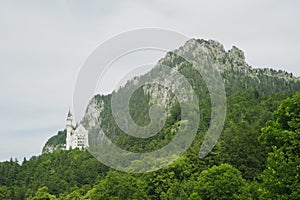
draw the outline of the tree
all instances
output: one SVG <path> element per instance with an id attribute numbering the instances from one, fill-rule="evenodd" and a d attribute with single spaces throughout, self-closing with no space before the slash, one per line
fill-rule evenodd
<path id="1" fill-rule="evenodd" d="M 193 199 L 197 192 L 202 199 L 209 199 L 213 200 L 216 199 L 220 200 L 225 199 L 247 199 L 246 185 L 247 187 L 246 181 L 242 177 L 241 172 L 232 166 L 228 164 L 221 164 L 221 165 L 210 168 L 201 172 L 198 180 L 199 184 L 195 186 L 195 194 L 193 194 Z"/>
<path id="2" fill-rule="evenodd" d="M 148 199 L 148 197 L 145 191 L 145 182 L 127 173 L 123 173 L 115 171 L 109 171 L 106 177 L 100 181 L 100 183 L 94 186 L 94 188 L 89 191 L 84 197 L 84 199 L 96 199 L 94 200 L 103 199 L 110 199 L 108 200 L 115 199 L 123 200 L 128 199 L 134 199 L 141 200 Z"/>
<path id="3" fill-rule="evenodd" d="M 261 176 L 263 181 L 262 186 L 262 198 L 279 199 L 295 199 L 300 198 L 300 157 L 299 159 L 300 151 L 300 94 L 298 93 L 292 97 L 285 99 L 275 113 L 276 119 L 267 122 L 266 127 L 262 129 L 262 133 L 259 139 L 261 143 L 265 145 L 269 152 L 266 169 Z"/>
<path id="4" fill-rule="evenodd" d="M 11 192 L 8 187 L 4 186 L 0 186 L 0 199 L 7 200 L 13 199 L 11 197 Z"/>
<path id="5" fill-rule="evenodd" d="M 77 191 L 74 191 L 69 194 L 65 197 L 62 199 L 67 200 L 80 200 L 81 199 L 81 195 L 80 195 L 79 191 L 75 190 Z"/>
<path id="6" fill-rule="evenodd" d="M 48 188 L 45 186 L 40 188 L 39 188 L 34 197 L 29 197 L 28 200 L 56 200 L 57 198 L 53 195 L 52 195 L 48 192 Z"/>

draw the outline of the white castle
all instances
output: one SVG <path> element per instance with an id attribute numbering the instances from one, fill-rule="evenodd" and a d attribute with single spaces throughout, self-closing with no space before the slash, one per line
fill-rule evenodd
<path id="1" fill-rule="evenodd" d="M 73 117 L 70 111 L 69 109 L 69 111 L 66 122 L 66 132 L 67 130 L 66 139 L 66 150 L 78 148 L 81 149 L 88 147 L 88 131 L 84 128 L 82 124 L 76 125 L 75 127 L 72 125 Z"/>

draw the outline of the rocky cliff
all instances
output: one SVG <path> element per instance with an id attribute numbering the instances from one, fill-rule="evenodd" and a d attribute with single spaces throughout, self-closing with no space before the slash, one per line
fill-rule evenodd
<path id="1" fill-rule="evenodd" d="M 300 80 L 291 74 L 281 70 L 276 70 L 269 68 L 254 68 L 246 63 L 244 52 L 234 45 L 230 50 L 226 51 L 221 43 L 212 40 L 190 39 L 183 46 L 172 52 L 168 52 L 164 58 L 160 59 L 155 67 L 148 73 L 127 82 L 127 84 L 115 93 L 120 93 L 128 91 L 138 83 L 144 79 L 154 77 L 154 82 L 163 79 L 167 80 L 170 87 L 181 87 L 180 82 L 168 74 L 179 72 L 184 75 L 192 86 L 200 100 L 199 107 L 207 107 L 210 102 L 207 88 L 201 77 L 191 66 L 192 64 L 200 68 L 204 63 L 209 61 L 209 65 L 220 72 L 224 81 L 227 96 L 246 90 L 255 90 L 258 96 L 262 96 L 281 92 L 294 91 L 300 91 Z M 178 113 L 177 104 L 177 100 L 173 94 L 165 88 L 158 85 L 148 85 L 141 86 L 134 94 L 132 99 L 131 97 L 132 109 L 131 114 L 136 121 L 145 124 L 149 123 L 148 111 L 150 106 L 155 104 L 159 104 L 165 108 L 168 116 L 171 129 L 174 129 L 175 121 L 180 119 L 171 115 Z M 117 127 L 111 114 L 110 108 L 111 95 L 96 95 L 91 99 L 81 123 L 89 130 L 94 131 L 100 134 L 108 134 L 116 143 L 127 140 L 127 138 L 118 139 L 117 135 L 119 135 L 123 132 Z M 161 65 L 169 66 L 173 71 L 161 72 Z M 202 120 L 207 121 L 210 117 L 208 113 L 203 115 Z M 186 94 L 181 94 L 184 99 L 184 95 L 188 98 L 189 90 Z M 51 147 L 48 141 L 47 148 Z M 209 108 L 204 112 L 209 113 Z M 193 62 L 188 62 L 185 58 Z M 174 122 L 170 118 L 174 118 Z"/>

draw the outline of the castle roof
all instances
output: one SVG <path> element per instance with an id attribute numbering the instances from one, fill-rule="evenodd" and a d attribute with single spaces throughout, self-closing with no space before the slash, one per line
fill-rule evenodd
<path id="1" fill-rule="evenodd" d="M 72 113 L 71 112 L 69 108 L 68 117 L 72 117 Z"/>

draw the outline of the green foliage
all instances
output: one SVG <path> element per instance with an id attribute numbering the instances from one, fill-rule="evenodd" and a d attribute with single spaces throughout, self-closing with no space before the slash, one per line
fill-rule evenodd
<path id="1" fill-rule="evenodd" d="M 11 199 L 12 195 L 10 189 L 6 186 L 0 186 L 0 199 L 7 200 L 11 200 L 12 198 Z"/>
<path id="2" fill-rule="evenodd" d="M 224 130 L 220 139 L 213 151 L 203 160 L 198 158 L 199 149 L 205 129 L 199 129 L 199 133 L 190 149 L 179 159 L 167 168 L 144 174 L 127 174 L 111 170 L 107 173 L 107 168 L 100 163 L 87 152 L 76 149 L 68 151 L 57 150 L 52 153 L 46 153 L 28 160 L 24 159 L 22 165 L 12 159 L 8 161 L 0 163 L 0 199 L 110 199 L 260 199 L 297 199 L 299 195 L 299 154 L 299 129 L 298 125 L 299 115 L 299 93 L 293 96 L 289 93 L 266 96 L 258 96 L 256 90 L 248 90 L 238 94 L 234 94 L 228 97 L 228 112 Z M 177 126 L 180 119 L 180 113 L 176 104 L 171 110 L 172 115 L 168 124 L 162 131 L 166 136 Z M 162 137 L 158 140 L 161 144 L 165 142 Z M 264 126 L 262 133 L 258 131 Z M 156 143 L 149 143 L 150 147 Z M 261 143 L 257 142 L 259 137 Z"/>
<path id="3" fill-rule="evenodd" d="M 131 174 L 126 173 L 122 173 L 115 171 L 109 171 L 106 177 L 96 184 L 92 190 L 88 191 L 86 195 L 83 197 L 86 199 L 96 200 L 101 199 L 105 200 L 116 199 L 123 200 L 130 199 L 143 200 L 148 199 L 145 188 L 146 184 L 144 181 L 131 175 Z"/>
<path id="4" fill-rule="evenodd" d="M 213 167 L 207 170 L 202 171 L 199 176 L 198 180 L 198 184 L 196 185 L 195 190 L 203 199 L 219 199 L 217 200 L 226 199 L 245 199 L 248 195 L 246 192 L 246 181 L 242 177 L 240 171 L 228 164 L 221 164 L 223 165 Z"/>
<path id="5" fill-rule="evenodd" d="M 12 159 L 9 161 L 0 163 L 0 199 L 107 199 L 256 199 L 260 198 L 264 199 L 277 198 L 286 199 L 297 198 L 299 194 L 299 158 L 295 155 L 299 155 L 299 129 L 298 125 L 299 115 L 299 94 L 294 95 L 284 94 L 260 97 L 252 89 L 238 94 L 231 95 L 228 99 L 228 113 L 224 131 L 215 149 L 203 160 L 199 160 L 198 155 L 202 130 L 199 130 L 199 134 L 190 149 L 179 159 L 168 167 L 155 172 L 138 175 L 129 174 L 112 171 L 107 172 L 107 168 L 97 161 L 86 151 L 73 150 L 69 151 L 59 150 L 23 161 L 22 166 Z M 164 133 L 168 133 L 171 127 L 175 128 L 180 115 L 176 105 L 172 111 L 169 126 L 164 128 Z M 267 120 L 270 120 L 260 134 L 259 130 Z M 269 152 L 266 168 L 265 166 L 267 152 Z M 253 180 L 254 179 L 262 180 L 262 184 Z M 257 141 L 258 136 L 262 144 Z M 246 182 L 245 178 L 253 182 Z M 278 106 L 279 109 L 273 114 Z"/>
<path id="6" fill-rule="evenodd" d="M 236 49 L 237 55 L 225 51 L 224 56 L 216 55 L 210 55 L 211 59 L 226 70 L 222 70 L 227 96 L 227 116 L 223 132 L 213 151 L 205 159 L 199 159 L 198 155 L 203 138 L 210 124 L 211 114 L 211 106 L 210 97 L 207 87 L 199 73 L 187 62 L 183 58 L 172 53 L 167 54 L 167 59 L 162 60 L 163 64 L 177 68 L 186 78 L 191 85 L 199 99 L 200 118 L 198 132 L 192 145 L 182 157 L 169 166 L 154 172 L 142 174 L 131 174 L 110 170 L 94 158 L 86 151 L 73 150 L 67 151 L 60 150 L 66 140 L 66 131 L 62 131 L 48 140 L 43 149 L 43 154 L 23 161 L 22 165 L 12 160 L 0 163 L 0 199 L 60 199 L 64 200 L 73 199 L 175 199 L 291 199 L 299 198 L 300 189 L 299 185 L 300 125 L 300 94 L 291 97 L 292 91 L 300 91 L 300 81 L 296 81 L 287 74 L 270 69 L 253 69 L 246 65 L 243 59 L 243 54 Z M 133 152 L 147 152 L 156 150 L 168 144 L 174 137 L 180 125 L 181 115 L 181 109 L 178 101 L 174 94 L 168 94 L 171 98 L 165 106 L 168 113 L 167 121 L 161 131 L 153 137 L 143 139 L 130 136 L 122 131 L 117 125 L 111 111 L 111 95 L 96 95 L 94 99 L 103 108 L 99 117 L 102 131 L 119 147 Z M 140 87 L 132 96 L 129 103 L 129 112 L 135 122 L 142 127 L 151 122 L 148 114 L 150 106 L 158 102 L 158 97 L 153 97 Z M 99 127 L 90 130 L 89 142 L 94 142 L 93 133 L 99 133 Z M 160 70 L 155 68 L 147 74 L 161 76 Z M 131 82 L 117 92 L 128 93 Z M 201 44 L 210 45 L 209 41 L 199 40 Z M 135 163 L 128 163 L 129 167 L 136 167 Z M 47 153 L 49 150 L 56 150 L 52 153 Z M 149 158 L 146 162 L 155 162 Z M 122 105 L 122 99 L 118 99 Z"/>
<path id="7" fill-rule="evenodd" d="M 66 130 L 62 131 L 60 131 L 54 136 L 49 139 L 48 140 L 44 146 L 42 152 L 47 152 L 50 150 L 47 148 L 50 148 L 54 150 L 58 149 L 63 147 L 63 146 L 66 142 Z"/>
<path id="8" fill-rule="evenodd" d="M 87 184 L 94 184 L 96 180 L 105 175 L 107 168 L 93 157 L 86 151 L 81 151 L 77 149 L 69 151 L 58 150 L 53 153 L 45 153 L 38 157 L 34 157 L 20 165 L 13 161 L 0 163 L 0 184 L 9 187 L 13 194 L 14 199 L 22 199 L 35 196 L 38 189 L 44 186 L 46 187 L 50 194 L 57 196 L 66 192 L 72 191 L 74 187 L 81 187 Z"/>
<path id="9" fill-rule="evenodd" d="M 27 200 L 56 200 L 57 198 L 53 195 L 52 195 L 48 192 L 48 188 L 46 187 L 42 187 L 40 188 L 39 188 L 35 195 L 35 196 L 27 198 Z"/>
<path id="10" fill-rule="evenodd" d="M 9 186 L 14 185 L 16 184 L 17 176 L 17 174 L 21 171 L 20 166 L 17 161 L 13 161 L 11 157 L 10 161 L 5 161 L 7 162 L 0 163 L 0 185 L 5 185 Z"/>
<path id="11" fill-rule="evenodd" d="M 284 100 L 278 109 L 275 114 L 276 118 L 267 122 L 266 127 L 262 129 L 262 134 L 259 139 L 265 145 L 269 152 L 266 169 L 264 171 L 261 176 L 263 182 L 261 195 L 263 198 L 280 199 L 295 199 L 300 198 L 300 157 L 299 159 L 300 151 L 300 128 L 299 124 L 300 120 L 300 94 L 298 93 L 293 96 Z"/>
<path id="12" fill-rule="evenodd" d="M 150 118 L 148 114 L 149 110 L 149 106 L 150 96 L 145 94 L 144 95 L 144 91 L 142 87 L 140 87 L 134 92 L 130 99 L 129 105 L 130 103 L 130 109 L 129 111 L 132 117 L 132 118 L 135 122 L 137 124 L 140 126 L 145 126 L 150 123 Z"/>
<path id="13" fill-rule="evenodd" d="M 258 97 L 255 90 L 249 90 L 233 95 L 228 98 L 228 109 L 227 116 L 223 132 L 216 146 L 206 159 L 209 163 L 209 166 L 218 165 L 224 163 L 228 163 L 240 170 L 244 178 L 248 180 L 253 180 L 264 170 L 266 161 L 267 153 L 263 145 L 259 143 L 257 139 L 260 134 L 260 129 L 264 126 L 266 121 L 273 118 L 274 114 L 273 113 L 280 104 L 283 99 L 284 99 L 291 94 L 280 94 L 263 97 Z"/>

